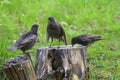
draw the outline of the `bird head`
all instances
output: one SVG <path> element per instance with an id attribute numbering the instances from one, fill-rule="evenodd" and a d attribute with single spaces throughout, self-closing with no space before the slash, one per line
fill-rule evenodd
<path id="1" fill-rule="evenodd" d="M 54 17 L 49 17 L 48 19 L 48 23 L 51 24 L 55 23 L 55 21 Z"/>
<path id="2" fill-rule="evenodd" d="M 38 29 L 39 24 L 38 26 L 38 24 L 33 24 L 31 30 L 33 33 L 37 33 Z"/>
<path id="3" fill-rule="evenodd" d="M 71 41 L 72 47 L 76 44 L 76 42 L 75 37 L 74 39 L 73 37 Z"/>

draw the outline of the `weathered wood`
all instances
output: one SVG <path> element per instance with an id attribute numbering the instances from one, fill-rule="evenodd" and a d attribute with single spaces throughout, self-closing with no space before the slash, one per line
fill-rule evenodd
<path id="1" fill-rule="evenodd" d="M 12 58 L 8 60 L 4 63 L 3 68 L 4 72 L 9 80 L 37 80 L 33 67 L 30 60 L 28 56 L 19 56 L 15 58 Z"/>
<path id="2" fill-rule="evenodd" d="M 52 76 L 52 79 L 59 80 L 67 80 L 65 79 L 70 80 L 89 80 L 89 78 L 87 78 L 89 72 L 87 71 L 86 54 L 85 55 L 86 51 L 86 47 L 80 46 L 70 47 L 72 46 L 65 47 L 61 46 L 63 47 L 55 47 L 47 48 L 49 47 L 44 48 L 40 48 L 37 50 L 36 63 L 36 71 L 37 79 L 39 80 L 43 79 L 47 79 L 48 76 Z"/>

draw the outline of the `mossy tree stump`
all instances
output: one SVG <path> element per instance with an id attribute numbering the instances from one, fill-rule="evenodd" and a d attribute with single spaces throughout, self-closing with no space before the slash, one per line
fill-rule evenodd
<path id="1" fill-rule="evenodd" d="M 40 48 L 37 50 L 36 63 L 36 72 L 37 78 L 38 80 L 42 80 L 47 79 L 45 80 L 50 80 L 50 78 L 56 80 L 89 80 L 89 69 L 86 63 L 86 47 L 82 46 L 77 46 L 73 47 L 69 46 L 65 47 L 64 46 L 60 47 L 56 47 L 46 48 L 48 47 L 44 48 Z"/>

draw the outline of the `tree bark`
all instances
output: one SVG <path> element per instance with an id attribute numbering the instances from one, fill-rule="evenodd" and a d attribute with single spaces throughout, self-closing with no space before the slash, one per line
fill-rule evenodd
<path id="1" fill-rule="evenodd" d="M 6 77 L 10 80 L 37 80 L 33 67 L 31 62 L 29 58 L 30 57 L 24 56 L 19 56 L 15 58 L 12 58 L 8 60 L 4 63 L 3 70 L 6 75 Z"/>
<path id="2" fill-rule="evenodd" d="M 86 47 L 82 46 L 77 46 L 73 47 L 69 46 L 65 47 L 64 46 L 60 47 L 55 47 L 47 48 L 49 47 L 44 48 L 40 48 L 37 50 L 36 63 L 36 71 L 37 79 L 40 80 L 45 80 L 43 79 L 47 80 L 47 79 L 49 80 L 50 78 L 56 80 L 89 80 L 89 67 L 87 66 L 86 59 Z"/>

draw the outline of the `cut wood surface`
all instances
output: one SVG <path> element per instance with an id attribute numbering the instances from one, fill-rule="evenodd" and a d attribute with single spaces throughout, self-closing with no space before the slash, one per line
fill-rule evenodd
<path id="1" fill-rule="evenodd" d="M 19 56 L 15 58 L 12 58 L 8 60 L 4 63 L 3 69 L 6 76 L 9 80 L 37 80 L 33 67 L 31 62 L 29 58 L 30 57 L 24 56 Z"/>
<path id="2" fill-rule="evenodd" d="M 89 80 L 89 67 L 87 66 L 86 59 L 86 47 L 82 46 L 74 46 L 76 47 L 68 46 L 63 46 L 58 48 L 57 46 L 53 47 L 49 47 L 51 48 L 45 47 L 47 48 L 40 48 L 37 50 L 36 63 L 36 70 L 35 68 L 37 77 L 38 80 L 44 79 L 43 80 L 45 79 L 48 80 Z"/>

